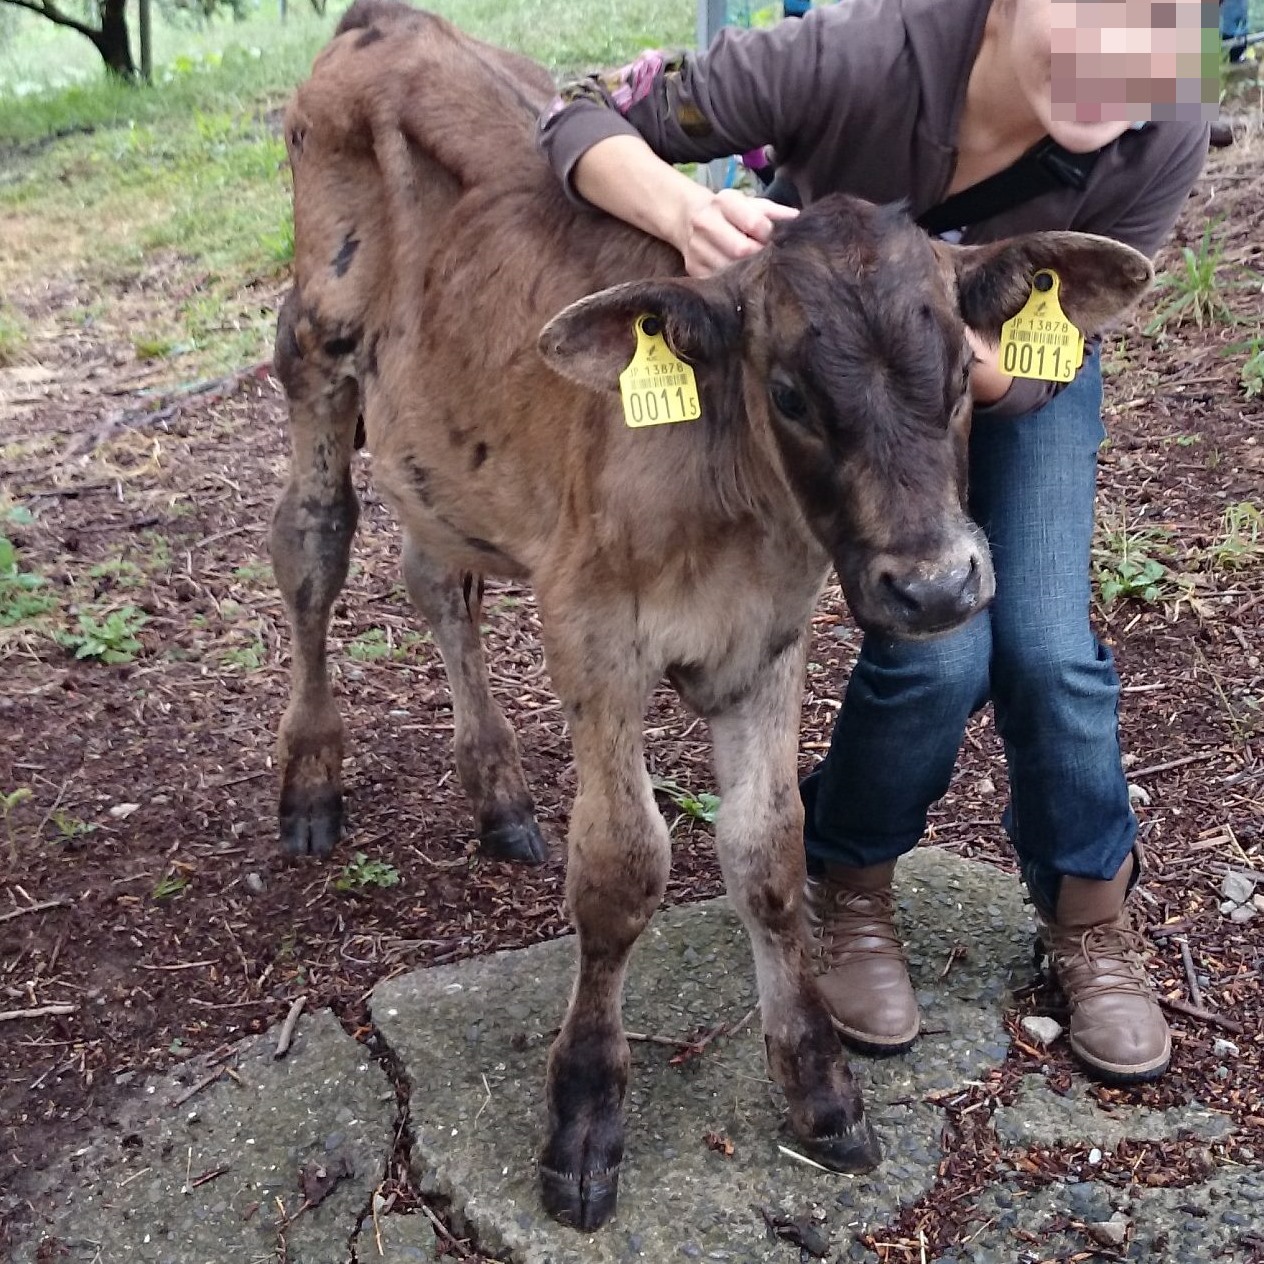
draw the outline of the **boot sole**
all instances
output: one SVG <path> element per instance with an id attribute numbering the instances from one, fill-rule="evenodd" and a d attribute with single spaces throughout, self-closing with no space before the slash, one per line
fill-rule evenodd
<path id="1" fill-rule="evenodd" d="M 1139 1065 L 1115 1064 L 1104 1062 L 1086 1053 L 1072 1037 L 1070 1044 L 1072 1051 L 1083 1066 L 1102 1082 L 1113 1085 L 1126 1085 L 1152 1082 L 1163 1076 L 1169 1068 L 1171 1057 L 1171 1043 L 1169 1038 L 1166 1049 L 1160 1058 Z"/>
<path id="2" fill-rule="evenodd" d="M 920 1020 L 914 1025 L 911 1035 L 894 1038 L 877 1039 L 870 1033 L 862 1033 L 846 1026 L 830 1015 L 830 1022 L 846 1045 L 854 1051 L 864 1054 L 882 1057 L 900 1054 L 909 1051 L 916 1042 L 920 1034 Z"/>

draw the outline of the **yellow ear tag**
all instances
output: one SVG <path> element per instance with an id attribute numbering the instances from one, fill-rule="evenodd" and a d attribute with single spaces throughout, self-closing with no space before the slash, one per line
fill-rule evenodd
<path id="1" fill-rule="evenodd" d="M 1023 308 L 1001 327 L 999 352 L 1001 371 L 1014 377 L 1066 383 L 1072 380 L 1083 362 L 1084 340 L 1082 334 L 1065 316 L 1059 302 L 1060 280 L 1055 272 L 1045 269 L 1035 272 L 1031 294 Z"/>
<path id="2" fill-rule="evenodd" d="M 695 420 L 701 416 L 701 407 L 693 368 L 673 354 L 663 338 L 661 319 L 648 313 L 637 318 L 635 325 L 637 345 L 633 359 L 620 375 L 619 380 L 626 425 L 635 428 Z"/>

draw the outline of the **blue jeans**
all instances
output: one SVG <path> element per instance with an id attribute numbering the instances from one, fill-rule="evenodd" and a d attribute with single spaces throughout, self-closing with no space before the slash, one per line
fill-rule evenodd
<path id="1" fill-rule="evenodd" d="M 1102 439 L 1100 357 L 1093 351 L 1074 381 L 1037 412 L 1014 420 L 976 420 L 970 439 L 970 510 L 989 539 L 996 573 L 996 597 L 992 606 L 953 632 L 931 641 L 907 642 L 867 633 L 824 761 L 802 782 L 808 867 L 817 873 L 826 863 L 858 868 L 893 859 L 916 846 L 926 827 L 928 808 L 947 791 L 968 717 L 991 698 L 1009 772 L 1010 802 L 1004 821 L 1035 903 L 1052 913 L 1063 874 L 1098 880 L 1116 875 L 1137 833 L 1121 762 L 1117 717 L 1119 687 L 1112 656 L 1090 629 L 1090 557 L 1098 448 Z"/>
<path id="2" fill-rule="evenodd" d="M 1244 39 L 1248 32 L 1248 0 L 1220 0 L 1219 9 L 1219 26 L 1222 40 L 1233 40 Z"/>

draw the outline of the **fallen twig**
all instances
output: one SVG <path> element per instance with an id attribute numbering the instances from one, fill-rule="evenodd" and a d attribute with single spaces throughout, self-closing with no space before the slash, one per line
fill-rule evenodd
<path id="1" fill-rule="evenodd" d="M 69 906 L 71 901 L 61 898 L 39 902 L 18 908 L 0 915 L 0 924 L 21 916 L 50 909 Z"/>
<path id="2" fill-rule="evenodd" d="M 1204 1008 L 1203 1000 L 1189 946 L 1187 940 L 1180 937 L 1177 941 L 1185 972 L 1192 1006 L 1200 1010 Z"/>
<path id="3" fill-rule="evenodd" d="M 151 397 L 151 402 L 161 399 L 172 400 L 165 407 L 124 410 L 107 417 L 102 423 L 70 445 L 60 457 L 63 462 L 86 455 L 127 427 L 160 425 L 179 413 L 182 403 L 195 396 L 212 395 L 223 398 L 232 394 L 249 380 L 262 378 L 271 369 L 271 362 L 266 360 L 224 376 L 188 384 L 173 389 L 158 397 Z"/>
<path id="4" fill-rule="evenodd" d="M 454 1251 L 463 1259 L 474 1259 L 473 1254 L 451 1232 L 435 1214 L 423 1203 L 419 1203 L 420 1209 L 445 1241 L 450 1249 Z"/>
<path id="5" fill-rule="evenodd" d="M 74 1014 L 78 1008 L 78 1004 L 61 1003 L 20 1010 L 0 1011 L 0 1022 L 48 1016 L 64 1016 Z"/>
<path id="6" fill-rule="evenodd" d="M 1163 1007 L 1180 1014 L 1216 1025 L 1235 1034 L 1242 1034 L 1244 1029 L 1240 1023 L 1223 1015 L 1187 1003 L 1179 1000 L 1160 997 L 1159 1002 Z"/>
<path id="7" fill-rule="evenodd" d="M 1194 763 L 1213 758 L 1218 753 L 1214 750 L 1208 750 L 1137 770 L 1129 770 L 1127 776 L 1130 781 L 1134 781 L 1146 776 L 1155 775 Z"/>
<path id="8" fill-rule="evenodd" d="M 293 1002 L 281 1027 L 276 1048 L 274 1054 L 274 1060 L 285 1057 L 290 1048 L 298 1020 L 306 1002 L 306 996 L 302 995 Z"/>
<path id="9" fill-rule="evenodd" d="M 222 1066 L 205 1076 L 168 1103 L 170 1107 L 177 1108 L 181 1106 L 197 1094 L 214 1083 L 225 1074 L 226 1068 Z"/>
<path id="10" fill-rule="evenodd" d="M 188 1189 L 192 1190 L 195 1189 L 226 1174 L 230 1171 L 230 1167 L 226 1165 L 219 1168 L 209 1171 L 198 1178 L 189 1183 Z"/>

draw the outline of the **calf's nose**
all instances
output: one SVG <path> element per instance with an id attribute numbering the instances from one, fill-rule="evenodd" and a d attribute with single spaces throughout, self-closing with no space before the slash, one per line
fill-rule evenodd
<path id="1" fill-rule="evenodd" d="M 967 561 L 946 569 L 930 572 L 922 565 L 899 574 L 889 570 L 882 573 L 880 580 L 883 592 L 903 623 L 912 631 L 929 632 L 950 628 L 962 622 L 983 606 L 983 569 L 978 556 L 972 554 Z"/>

